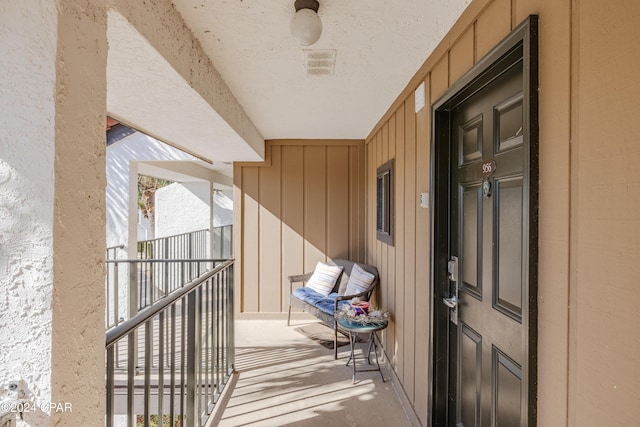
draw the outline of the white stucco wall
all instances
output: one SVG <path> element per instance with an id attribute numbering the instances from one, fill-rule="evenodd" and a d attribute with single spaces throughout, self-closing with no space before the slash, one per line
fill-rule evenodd
<path id="1" fill-rule="evenodd" d="M 53 271 L 54 136 L 55 108 L 54 98 L 56 75 L 56 49 L 57 15 L 54 3 L 35 0 L 4 2 L 0 5 L 0 67 L 2 74 L 0 87 L 0 205 L 0 384 L 22 379 L 40 401 L 49 401 L 51 397 L 51 342 Z M 30 423 L 45 422 L 46 417 L 42 414 L 30 417 Z M 0 388 L 0 400 L 4 397 Z M 35 99 L 39 102 L 24 102 Z"/>
<path id="2" fill-rule="evenodd" d="M 99 425 L 104 424 L 104 333 L 100 326 L 104 318 L 104 272 L 101 265 L 104 255 L 104 125 L 106 114 L 106 10 L 102 1 L 84 3 L 71 0 L 25 0 L 0 3 L 0 68 L 2 72 L 0 83 L 0 272 L 0 400 L 8 381 L 22 380 L 20 385 L 35 405 L 33 410 L 15 418 L 18 426 Z M 50 403 L 62 403 L 72 410 L 61 412 L 51 410 Z"/>
<path id="3" fill-rule="evenodd" d="M 210 182 L 193 182 L 184 184 L 176 183 L 159 189 L 155 195 L 155 237 L 160 238 L 210 228 L 210 209 L 209 204 Z"/>
<path id="4" fill-rule="evenodd" d="M 210 228 L 210 184 L 206 182 L 187 182 L 185 183 L 175 183 L 156 191 L 156 207 L 155 228 L 156 238 L 164 237 L 179 234 Z M 231 191 L 215 191 L 214 196 L 214 227 L 229 225 L 233 223 L 233 204 Z"/>
<path id="5" fill-rule="evenodd" d="M 233 224 L 233 190 L 229 190 L 225 191 L 217 191 L 214 196 L 214 226 L 216 227 L 229 225 Z"/>

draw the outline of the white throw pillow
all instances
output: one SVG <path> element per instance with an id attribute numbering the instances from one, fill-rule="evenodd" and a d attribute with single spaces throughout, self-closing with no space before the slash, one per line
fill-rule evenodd
<path id="1" fill-rule="evenodd" d="M 322 262 L 318 262 L 312 276 L 305 286 L 324 296 L 329 295 L 334 287 L 337 280 L 342 272 L 343 267 L 339 266 L 331 265 Z"/>
<path id="2" fill-rule="evenodd" d="M 367 290 L 375 278 L 375 275 L 366 271 L 357 264 L 354 264 L 352 270 L 347 286 L 345 293 L 345 295 L 353 295 L 358 294 Z"/>

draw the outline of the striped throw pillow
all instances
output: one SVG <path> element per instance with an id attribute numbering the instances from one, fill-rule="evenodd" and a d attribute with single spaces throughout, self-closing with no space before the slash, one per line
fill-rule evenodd
<path id="1" fill-rule="evenodd" d="M 368 289 L 371 284 L 375 279 L 375 275 L 366 271 L 357 264 L 354 264 L 352 270 L 347 286 L 345 294 L 348 295 L 354 295 L 363 292 Z"/>
<path id="2" fill-rule="evenodd" d="M 312 276 L 305 286 L 324 296 L 328 296 L 334 287 L 337 280 L 342 272 L 343 267 L 339 266 L 331 265 L 322 262 L 318 262 Z"/>

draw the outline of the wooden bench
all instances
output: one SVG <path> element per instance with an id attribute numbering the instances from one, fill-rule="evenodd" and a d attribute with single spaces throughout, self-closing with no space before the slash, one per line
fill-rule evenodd
<path id="1" fill-rule="evenodd" d="M 347 331 L 342 331 L 336 321 L 334 314 L 342 304 L 347 304 L 352 299 L 356 297 L 364 301 L 369 301 L 373 292 L 379 281 L 378 270 L 374 267 L 369 265 L 357 263 L 361 268 L 374 275 L 374 280 L 365 291 L 351 295 L 344 295 L 346 290 L 348 281 L 355 263 L 352 261 L 341 259 L 336 259 L 331 263 L 343 267 L 343 272 L 338 278 L 332 291 L 329 296 L 324 297 L 319 294 L 314 299 L 313 303 L 302 300 L 294 294 L 294 283 L 302 283 L 304 287 L 314 272 L 297 275 L 289 276 L 290 285 L 289 308 L 287 325 L 290 325 L 291 313 L 291 307 L 297 307 L 319 319 L 323 323 L 334 330 L 334 358 L 337 358 L 337 335 L 339 331 L 344 334 L 348 335 Z"/>

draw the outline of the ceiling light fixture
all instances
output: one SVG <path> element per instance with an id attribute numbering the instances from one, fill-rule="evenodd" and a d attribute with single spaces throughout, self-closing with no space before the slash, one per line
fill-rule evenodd
<path id="1" fill-rule="evenodd" d="M 296 12 L 293 17 L 290 24 L 291 35 L 298 45 L 303 46 L 308 46 L 313 44 L 320 38 L 322 31 L 322 22 L 320 18 L 317 14 L 319 4 L 317 0 L 296 0 L 294 5 Z"/>

